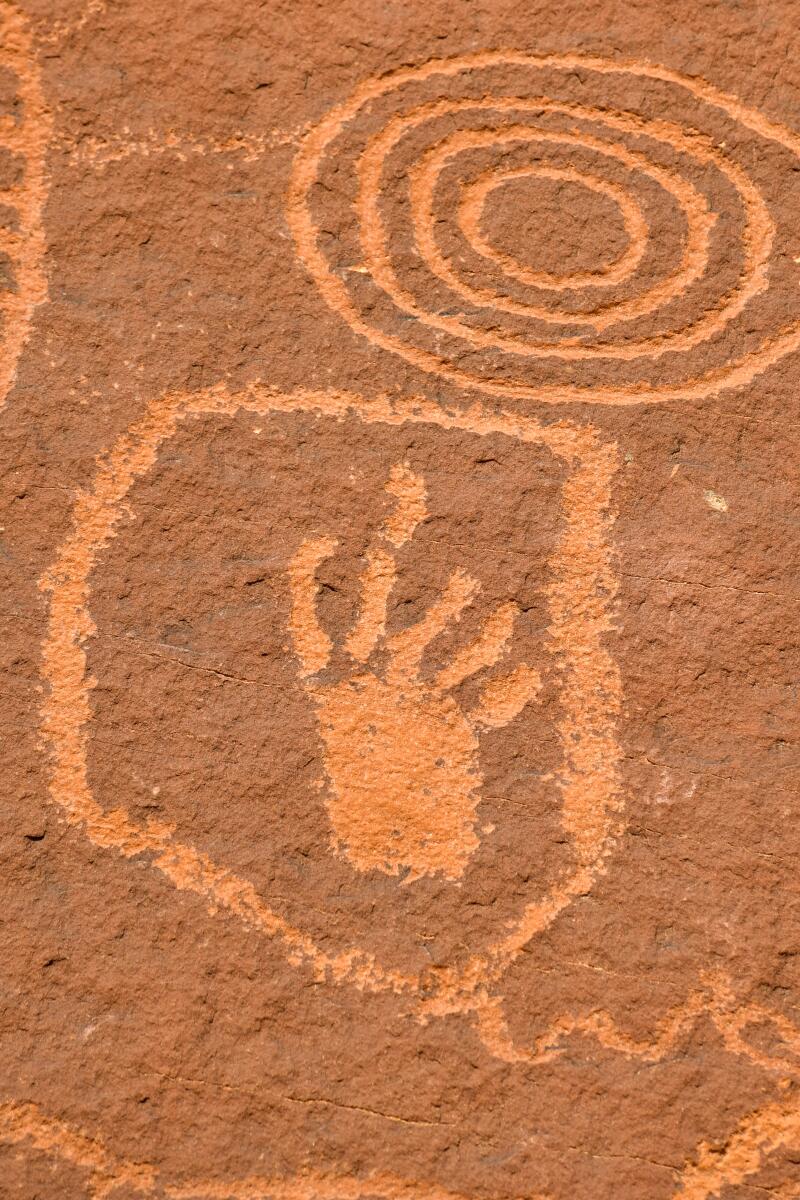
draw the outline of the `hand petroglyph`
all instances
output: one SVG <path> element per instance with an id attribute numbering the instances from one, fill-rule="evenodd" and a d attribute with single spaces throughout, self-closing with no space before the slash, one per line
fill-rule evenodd
<path id="1" fill-rule="evenodd" d="M 289 572 L 293 602 L 291 628 L 305 686 L 316 707 L 330 787 L 327 801 L 338 849 L 360 870 L 380 869 L 410 882 L 436 872 L 457 881 L 479 842 L 475 827 L 481 782 L 477 743 L 482 730 L 507 725 L 538 694 L 541 684 L 538 672 L 526 664 L 485 681 L 477 707 L 465 713 L 451 694 L 466 679 L 496 665 L 507 651 L 519 610 L 515 603 L 502 603 L 488 616 L 478 636 L 429 680 L 420 673 L 425 652 L 450 622 L 457 622 L 479 592 L 479 583 L 460 570 L 452 574 L 441 596 L 416 625 L 386 637 L 387 606 L 396 580 L 396 561 L 386 543 L 403 546 L 424 516 L 425 482 L 400 463 L 393 470 L 387 489 L 398 496 L 398 508 L 386 522 L 381 541 L 366 557 L 359 617 L 343 646 L 353 665 L 348 679 L 327 683 L 322 675 L 329 663 L 332 647 L 315 614 L 316 570 L 335 551 L 337 543 L 329 538 L 306 539 L 291 560 Z M 372 668 L 369 662 L 383 650 L 386 659 L 382 670 Z"/>

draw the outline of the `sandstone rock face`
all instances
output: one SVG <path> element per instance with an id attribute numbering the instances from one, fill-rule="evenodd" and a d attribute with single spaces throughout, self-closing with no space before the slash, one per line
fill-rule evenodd
<path id="1" fill-rule="evenodd" d="M 4 769 L 0 1197 L 30 1200 L 728 1200 L 800 1197 L 799 633 L 800 25 L 796 6 L 562 0 L 336 4 L 119 0 L 0 2 L 0 440 Z"/>

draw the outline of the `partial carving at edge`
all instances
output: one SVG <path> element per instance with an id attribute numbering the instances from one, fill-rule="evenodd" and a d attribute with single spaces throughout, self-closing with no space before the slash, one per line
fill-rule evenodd
<path id="1" fill-rule="evenodd" d="M 0 293 L 0 406 L 15 382 L 18 361 L 28 339 L 35 311 L 47 298 L 48 288 L 44 265 L 46 242 L 42 220 L 47 194 L 45 157 L 52 130 L 51 116 L 43 98 L 39 69 L 27 20 L 13 4 L 3 0 L 0 4 L 0 66 L 16 77 L 21 110 L 17 116 L 0 116 L 0 147 L 22 160 L 22 179 L 0 190 L 0 205 L 16 216 L 12 228 L 6 221 L 0 228 L 0 251 L 8 257 L 12 274 L 11 287 Z"/>
<path id="2" fill-rule="evenodd" d="M 377 1172 L 364 1178 L 358 1178 L 351 1175 L 331 1175 L 312 1173 L 286 1179 L 273 1179 L 255 1176 L 232 1182 L 221 1182 L 207 1179 L 179 1185 L 167 1185 L 163 1191 L 168 1200 L 473 1200 L 464 1194 L 453 1192 L 433 1184 L 405 1180 L 391 1173 Z M 525 1197 L 517 1195 L 509 1196 L 503 1200 L 553 1200 L 548 1196 L 539 1193 Z"/>
<path id="3" fill-rule="evenodd" d="M 693 1159 L 684 1167 L 675 1200 L 716 1200 L 725 1188 L 743 1184 L 759 1172 L 773 1154 L 782 1149 L 800 1149 L 800 1092 L 796 1087 L 785 1100 L 768 1104 L 747 1115 L 727 1138 L 722 1147 L 704 1141 L 700 1143 Z M 777 1191 L 770 1190 L 769 1195 L 780 1196 L 785 1200 L 800 1196 L 800 1182 Z"/>
<path id="4" fill-rule="evenodd" d="M 726 389 L 740 388 L 800 346 L 800 322 L 772 329 L 757 346 L 737 342 L 732 358 L 709 370 L 700 359 L 682 381 L 639 378 L 643 361 L 709 344 L 769 286 L 775 226 L 758 185 L 732 156 L 731 146 L 692 127 L 613 108 L 606 100 L 592 106 L 551 98 L 537 82 L 541 72 L 577 74 L 585 88 L 597 77 L 628 76 L 637 87 L 647 80 L 680 89 L 681 95 L 800 159 L 800 135 L 701 79 L 639 61 L 605 59 L 576 53 L 538 54 L 508 49 L 433 60 L 366 80 L 310 130 L 297 153 L 285 209 L 300 258 L 330 308 L 370 343 L 454 384 L 502 397 L 552 403 L 630 404 L 709 398 Z M 643 171 L 682 209 L 688 230 L 676 273 L 635 298 L 579 310 L 515 300 L 506 286 L 475 287 L 462 259 L 447 259 L 438 242 L 438 227 L 448 216 L 435 208 L 436 188 L 444 170 L 466 151 L 517 148 L 525 143 L 566 147 L 620 162 L 631 177 Z M 735 193 L 743 214 L 741 279 L 685 326 L 633 340 L 585 342 L 574 334 L 579 327 L 599 333 L 683 297 L 707 271 L 714 217 L 703 194 L 641 145 L 653 142 L 700 170 L 716 169 Z M 540 163 L 513 169 L 502 164 L 467 186 L 454 218 L 471 251 L 522 282 L 552 290 L 554 283 L 497 257 L 479 233 L 484 202 L 497 181 L 543 171 Z M 412 283 L 404 284 L 392 257 L 393 230 L 386 229 L 385 182 L 392 172 L 408 181 L 408 238 L 414 249 Z M 612 383 L 594 368 L 553 383 L 537 373 L 537 360 L 632 361 L 631 382 Z M 634 201 L 616 187 L 615 200 L 624 206 L 630 253 L 625 270 L 642 260 L 647 232 Z M 407 135 L 425 129 L 425 151 L 418 162 L 397 171 L 394 155 Z M 503 334 L 505 314 L 562 325 L 569 336 L 546 338 L 536 325 L 522 335 L 514 324 Z M 577 132 L 554 131 L 541 117 L 556 113 L 603 129 L 600 140 L 581 127 Z M 318 210 L 328 190 L 317 186 L 329 161 L 337 172 L 336 211 Z M 515 96 L 496 84 L 498 68 L 532 77 Z M 480 351 L 492 351 L 503 368 L 480 366 Z M 339 202 L 350 184 L 342 179 L 351 172 L 354 200 L 349 208 Z M 627 149 L 607 140 L 623 133 L 638 149 Z M 420 278 L 430 281 L 430 295 L 420 299 Z M 583 170 L 582 181 L 596 189 L 598 178 Z M 347 245 L 341 262 L 326 255 Z M 612 281 L 595 273 L 594 287 Z M 367 112 L 370 119 L 359 134 L 359 119 Z M 559 284 L 568 290 L 575 283 L 564 276 Z M 405 250 L 397 265 L 408 268 Z"/>
<path id="5" fill-rule="evenodd" d="M 48 27 L 39 34 L 39 41 L 45 44 L 62 44 L 85 28 L 93 18 L 102 15 L 107 10 L 108 0 L 84 0 L 82 7 L 68 17 L 54 20 Z"/>
<path id="6" fill-rule="evenodd" d="M 466 1196 L 433 1184 L 405 1180 L 391 1173 L 377 1172 L 361 1179 L 348 1174 L 309 1172 L 297 1176 L 270 1178 L 252 1175 L 236 1180 L 197 1179 L 176 1183 L 166 1181 L 155 1166 L 125 1160 L 113 1154 L 101 1138 L 78 1130 L 73 1126 L 49 1115 L 37 1103 L 0 1102 L 0 1143 L 23 1145 L 86 1171 L 89 1200 L 107 1200 L 122 1186 L 142 1197 L 160 1196 L 173 1200 L 362 1200 L 471 1200 Z M 538 1193 L 524 1200 L 552 1200 Z M 505 1200 L 523 1200 L 509 1196 Z"/>

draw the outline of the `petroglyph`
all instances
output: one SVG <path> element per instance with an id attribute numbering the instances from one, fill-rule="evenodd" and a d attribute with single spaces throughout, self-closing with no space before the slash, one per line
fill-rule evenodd
<path id="1" fill-rule="evenodd" d="M 0 1104 L 0 1142 L 11 1144 L 28 1143 L 37 1150 L 70 1163 L 85 1170 L 88 1176 L 87 1187 L 90 1200 L 105 1200 L 121 1187 L 127 1187 L 140 1194 L 151 1195 L 155 1187 L 157 1174 L 151 1166 L 123 1161 L 111 1153 L 101 1140 L 77 1131 L 69 1125 L 44 1113 L 37 1104 L 8 1101 Z"/>
<path id="2" fill-rule="evenodd" d="M 193 134 L 187 130 L 159 130 L 151 127 L 142 133 L 135 134 L 127 127 L 119 133 L 97 134 L 76 138 L 65 133 L 54 139 L 54 146 L 67 154 L 71 166 L 102 171 L 117 164 L 133 159 L 147 159 L 171 156 L 183 163 L 194 157 L 237 155 L 247 164 L 257 162 L 276 147 L 296 144 L 305 132 L 303 128 L 292 130 L 275 129 L 265 133 L 250 133 L 235 129 L 227 136 L 214 138 L 206 135 Z"/>
<path id="3" fill-rule="evenodd" d="M 768 143 L 787 175 L 798 168 L 800 136 L 698 78 L 648 64 L 586 56 L 487 51 L 452 59 L 438 59 L 366 81 L 309 132 L 296 158 L 286 209 L 300 256 L 330 307 L 370 343 L 454 383 L 500 396 L 556 403 L 580 400 L 615 405 L 707 397 L 744 384 L 800 346 L 800 323 L 771 329 L 755 347 L 745 336 L 760 310 L 779 294 L 792 306 L 796 279 L 779 269 L 777 217 L 737 146 L 755 141 Z M 504 186 L 520 180 L 564 179 L 608 198 L 620 213 L 629 245 L 616 261 L 574 274 L 534 270 L 492 244 L 484 230 L 485 213 Z M 664 235 L 637 195 L 644 181 L 661 196 L 674 244 L 674 267 L 654 276 L 647 255 L 652 238 Z M 634 85 L 648 84 L 661 99 L 667 87 L 684 122 L 654 118 L 642 98 L 633 109 L 614 107 L 617 94 L 629 104 Z M 720 263 L 734 253 L 740 257 L 739 278 L 719 294 L 708 291 Z M 681 366 L 681 381 L 665 380 L 658 363 L 668 352 Z M 588 85 L 600 90 L 599 104 L 586 103 Z M 729 245 L 731 222 L 739 224 L 737 246 Z M 443 230 L 460 250 L 443 250 Z M 580 80 L 579 99 L 571 99 L 570 81 Z"/>
<path id="4" fill-rule="evenodd" d="M 572 1039 L 587 1039 L 626 1057 L 652 1063 L 660 1062 L 677 1052 L 682 1039 L 686 1038 L 699 1020 L 706 1019 L 713 1023 L 728 1053 L 745 1058 L 764 1071 L 800 1080 L 800 1031 L 787 1019 L 763 1005 L 743 1002 L 737 995 L 731 979 L 721 972 L 702 974 L 698 988 L 665 1015 L 649 1039 L 637 1040 L 626 1034 L 610 1014 L 600 1008 L 582 1017 L 564 1014 L 537 1036 L 531 1049 L 518 1046 L 511 1036 L 500 1005 L 496 999 L 488 1002 L 479 1015 L 484 1043 L 492 1047 L 496 1056 L 509 1062 L 540 1066 L 559 1058 Z M 768 1054 L 759 1048 L 748 1035 L 767 1027 L 781 1045 L 781 1053 Z"/>
<path id="5" fill-rule="evenodd" d="M 253 1175 L 237 1180 L 201 1179 L 169 1183 L 153 1166 L 128 1162 L 113 1154 L 101 1138 L 89 1135 L 46 1113 L 35 1103 L 0 1102 L 0 1144 L 27 1144 L 53 1158 L 73 1164 L 87 1172 L 88 1200 L 105 1200 L 122 1187 L 134 1195 L 167 1197 L 171 1200 L 359 1200 L 363 1197 L 372 1200 L 470 1200 L 466 1196 L 432 1184 L 410 1182 L 387 1172 L 374 1172 L 363 1178 L 310 1171 L 295 1177 L 268 1177 Z M 525 1200 L 550 1200 L 548 1196 L 536 1195 Z M 511 1196 L 507 1200 L 522 1200 Z"/>
<path id="6" fill-rule="evenodd" d="M 617 583 L 613 560 L 611 486 L 618 454 L 594 429 L 567 422 L 550 425 L 482 401 L 458 413 L 429 398 L 369 399 L 335 390 L 287 392 L 257 384 L 164 395 L 98 461 L 91 485 L 76 496 L 72 527 L 39 584 L 49 603 L 43 652 L 42 735 L 51 764 L 50 795 L 62 818 L 119 863 L 139 858 L 179 889 L 276 943 L 291 965 L 322 983 L 394 995 L 419 1022 L 456 1014 L 466 1017 L 491 1056 L 531 1074 L 585 1044 L 644 1066 L 682 1057 L 688 1037 L 702 1025 L 721 1050 L 762 1072 L 764 1102 L 741 1101 L 739 1123 L 720 1145 L 705 1138 L 685 1160 L 687 1142 L 665 1172 L 675 1200 L 713 1200 L 740 1186 L 759 1188 L 758 1175 L 780 1152 L 800 1150 L 800 1031 L 782 1014 L 741 998 L 727 973 L 704 973 L 646 1036 L 628 1033 L 607 999 L 554 1005 L 558 1017 L 520 1032 L 520 1012 L 507 1016 L 504 976 L 536 939 L 604 876 L 626 825 L 620 790 L 621 677 L 609 648 Z M 86 645 L 93 635 L 92 573 L 121 526 L 135 482 L 161 466 L 158 452 L 183 424 L 206 414 L 225 419 L 242 410 L 269 418 L 297 414 L 509 438 L 550 451 L 564 471 L 558 541 L 546 564 L 546 648 L 555 665 L 558 816 L 571 857 L 553 884 L 528 890 L 486 945 L 467 945 L 467 961 L 442 956 L 431 971 L 400 970 L 349 935 L 345 946 L 285 918 L 246 876 L 196 848 L 193 833 L 122 807 L 90 788 L 89 756 L 93 717 Z M 782 221 L 778 182 L 798 167 L 800 136 L 700 79 L 638 62 L 575 55 L 488 51 L 403 69 L 365 82 L 307 134 L 294 163 L 285 209 L 301 260 L 331 310 L 367 342 L 444 381 L 507 402 L 634 404 L 709 397 L 747 384 L 800 347 L 793 232 Z M 521 607 L 495 599 L 471 640 L 431 670 L 434 644 L 476 607 L 480 584 L 454 569 L 420 618 L 399 630 L 391 619 L 403 555 L 432 513 L 426 478 L 400 457 L 385 484 L 391 504 L 361 561 L 357 610 L 344 636 L 332 634 L 319 601 L 319 576 L 341 549 L 338 528 L 301 532 L 282 558 L 293 666 L 318 730 L 331 851 L 359 872 L 382 872 L 413 895 L 432 876 L 456 894 L 490 827 L 479 829 L 483 736 L 515 723 L 539 698 L 543 679 L 527 661 L 509 667 Z M 117 1157 L 105 1142 L 25 1101 L 0 1103 L 0 1141 L 65 1161 L 86 1174 L 88 1196 L 103 1200 L 117 1192 L 185 1200 L 469 1200 L 432 1183 L 413 1183 L 384 1172 L 173 1179 L 155 1167 Z M 0 403 L 12 385 L 36 308 L 47 298 L 42 211 L 46 196 L 44 156 L 52 132 L 25 19 L 4 3 L 1 61 L 19 82 L 16 112 L 0 126 L 0 144 L 22 168 L 1 198 L 12 216 L 1 236 L 14 284 L 0 301 Z M 624 236 L 621 250 L 578 270 L 533 264 L 492 234 L 492 212 L 514 188 L 582 188 L 599 211 L 612 211 Z M 306 130 L 218 135 L 152 129 L 60 141 L 74 167 L 100 170 L 135 158 L 234 155 L 251 164 Z M 103 0 L 90 0 L 41 41 L 66 40 L 107 8 Z M 738 500 L 703 491 L 715 525 L 731 524 Z M 457 688 L 474 680 L 478 699 L 462 705 Z M 775 1195 L 800 1196 L 800 1186 L 785 1181 Z M 666 767 L 656 804 L 666 802 L 670 773 Z"/>
<path id="7" fill-rule="evenodd" d="M 0 1104 L 0 1143 L 26 1145 L 53 1158 L 72 1164 L 87 1172 L 87 1196 L 92 1200 L 108 1200 L 119 1188 L 141 1197 L 162 1196 L 174 1200 L 367 1200 L 471 1200 L 466 1196 L 433 1184 L 412 1182 L 378 1170 L 360 1179 L 349 1173 L 337 1175 L 309 1171 L 301 1175 L 285 1177 L 248 1176 L 241 1179 L 222 1180 L 210 1178 L 171 1182 L 150 1164 L 127 1162 L 114 1154 L 100 1136 L 92 1135 L 46 1113 L 37 1104 L 8 1101 Z M 721 1147 L 702 1141 L 682 1170 L 674 1172 L 676 1186 L 671 1200 L 717 1200 L 725 1189 L 752 1180 L 767 1161 L 781 1149 L 796 1150 L 800 1147 L 800 1096 L 795 1085 L 781 1100 L 771 1102 L 743 1118 Z M 539 1193 L 522 1195 L 500 1190 L 500 1200 L 553 1200 L 552 1196 Z M 790 1184 L 773 1194 L 791 1199 L 799 1194 L 800 1188 Z"/>
<path id="8" fill-rule="evenodd" d="M 3 168 L 7 176 L 0 184 L 0 203 L 3 213 L 0 229 L 0 250 L 8 262 L 11 282 L 0 293 L 0 406 L 15 382 L 18 360 L 28 340 L 35 311 L 47 298 L 47 280 L 44 268 L 46 245 L 42 216 L 47 194 L 45 156 L 51 133 L 51 117 L 43 96 L 38 65 L 27 20 L 15 6 L 5 0 L 0 6 L 0 68 L 10 72 L 16 79 L 16 102 L 14 112 L 0 116 L 0 152 L 7 153 L 10 162 Z"/>
<path id="9" fill-rule="evenodd" d="M 38 37 L 39 42 L 47 45 L 63 43 L 82 30 L 95 18 L 106 12 L 108 5 L 106 0 L 86 0 L 72 16 L 58 19 L 42 29 Z"/>
<path id="10" fill-rule="evenodd" d="M 750 1180 L 776 1151 L 784 1148 L 796 1151 L 800 1146 L 800 1093 L 795 1086 L 785 1100 L 769 1104 L 744 1118 L 722 1147 L 701 1142 L 693 1161 L 687 1164 L 681 1175 L 676 1200 L 711 1200 L 722 1195 L 724 1190 Z M 788 1198 L 799 1195 L 800 1185 L 790 1186 L 777 1192 L 770 1189 L 769 1194 Z"/>
<path id="11" fill-rule="evenodd" d="M 360 872 L 376 868 L 395 875 L 403 871 L 406 884 L 426 874 L 441 873 L 446 879 L 457 880 L 478 844 L 475 823 L 481 784 L 477 739 L 482 728 L 496 728 L 511 722 L 540 691 L 540 674 L 525 664 L 486 682 L 477 708 L 464 714 L 449 692 L 469 677 L 497 663 L 507 649 L 519 609 L 514 603 L 501 605 L 490 615 L 478 637 L 428 683 L 419 676 L 425 649 L 452 622 L 457 622 L 480 588 L 478 582 L 459 572 L 452 575 L 442 596 L 418 623 L 386 640 L 388 660 L 382 676 L 369 669 L 370 656 L 379 651 L 385 631 L 387 603 L 395 582 L 395 559 L 383 548 L 372 549 L 367 558 L 360 615 L 344 646 L 354 663 L 350 677 L 332 684 L 318 678 L 328 665 L 331 646 L 314 613 L 315 568 L 335 551 L 336 543 L 327 538 L 304 541 L 289 567 L 294 601 L 292 627 L 305 685 L 316 706 L 330 785 L 327 803 L 336 836 L 335 846 Z M 424 514 L 424 483 L 397 465 L 390 483 L 402 501 L 387 523 L 384 539 L 402 545 Z"/>
<path id="12" fill-rule="evenodd" d="M 610 484 L 617 454 L 590 430 L 561 423 L 553 426 L 476 405 L 466 413 L 451 413 L 427 399 L 395 402 L 334 392 L 284 394 L 256 384 L 236 394 L 221 386 L 203 392 L 169 395 L 157 401 L 99 465 L 93 488 L 76 499 L 73 531 L 40 584 L 50 595 L 49 631 L 42 654 L 47 692 L 41 723 L 52 761 L 51 796 L 69 822 L 84 829 L 94 843 L 131 857 L 143 854 L 179 888 L 196 892 L 214 909 L 232 912 L 268 936 L 281 939 L 291 962 L 312 969 L 317 977 L 407 996 L 419 1016 L 478 1011 L 521 951 L 602 874 L 622 828 L 618 778 L 620 754 L 614 732 L 620 701 L 619 673 L 605 644 L 615 590 L 610 541 Z M 526 444 L 545 447 L 569 467 L 561 498 L 564 528 L 548 566 L 549 647 L 560 666 L 561 715 L 558 730 L 564 760 L 559 775 L 563 827 L 573 846 L 573 863 L 542 898 L 532 898 L 487 948 L 475 951 L 463 966 L 440 969 L 435 979 L 394 971 L 356 946 L 332 954 L 272 910 L 249 883 L 177 839 L 174 828 L 159 822 L 136 823 L 125 810 L 108 811 L 92 794 L 87 779 L 87 741 L 91 716 L 84 641 L 95 630 L 89 611 L 91 571 L 125 511 L 125 499 L 135 480 L 154 467 L 159 446 L 175 433 L 179 423 L 199 413 L 232 414 L 241 409 L 263 413 L 317 412 L 333 418 L 353 411 L 365 423 L 430 425 L 482 435 L 503 434 Z M 457 576 L 421 624 L 390 638 L 395 675 L 363 685 L 378 715 L 376 742 L 389 742 L 396 733 L 381 690 L 390 684 L 429 708 L 451 741 L 442 748 L 453 759 L 448 778 L 459 778 L 460 820 L 448 809 L 446 835 L 423 853 L 419 828 L 408 831 L 403 850 L 416 856 L 417 867 L 457 873 L 469 844 L 464 816 L 471 803 L 466 774 L 477 729 L 510 722 L 535 693 L 539 678 L 526 666 L 491 680 L 469 724 L 443 693 L 467 675 L 495 662 L 512 634 L 515 608 L 503 605 L 492 614 L 478 637 L 447 665 L 430 695 L 419 696 L 413 681 L 426 639 L 467 603 L 473 585 Z M 307 677 L 325 668 L 331 641 L 319 627 L 314 609 L 314 573 L 322 556 L 334 550 L 330 539 L 301 544 L 289 568 L 295 600 L 291 622 L 295 649 Z M 376 546 L 364 569 L 366 601 L 346 644 L 353 659 L 365 662 L 382 632 L 385 600 L 391 589 L 393 557 L 384 546 Z M 425 516 L 424 482 L 398 464 L 388 483 L 398 503 L 383 529 L 386 542 L 401 544 Z M 342 728 L 366 715 L 335 689 L 320 699 L 329 720 Z M 352 782 L 351 765 L 330 733 L 327 746 L 340 756 L 331 770 L 334 783 Z M 371 862 L 385 850 L 385 825 L 378 843 L 361 850 Z M 337 821 L 349 820 L 350 854 L 354 844 L 352 815 L 340 809 Z M 413 763 L 401 760 L 398 767 L 413 771 Z"/>

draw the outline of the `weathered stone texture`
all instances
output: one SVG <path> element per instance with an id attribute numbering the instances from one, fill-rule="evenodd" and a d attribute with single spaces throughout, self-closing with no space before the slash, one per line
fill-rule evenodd
<path id="1" fill-rule="evenodd" d="M 800 911 L 798 901 L 800 513 L 797 436 L 800 384 L 800 13 L 795 3 L 542 2 L 306 3 L 0 0 L 0 445 L 4 780 L 0 925 L 0 1198 L 24 1200 L 730 1200 L 800 1197 Z"/>

